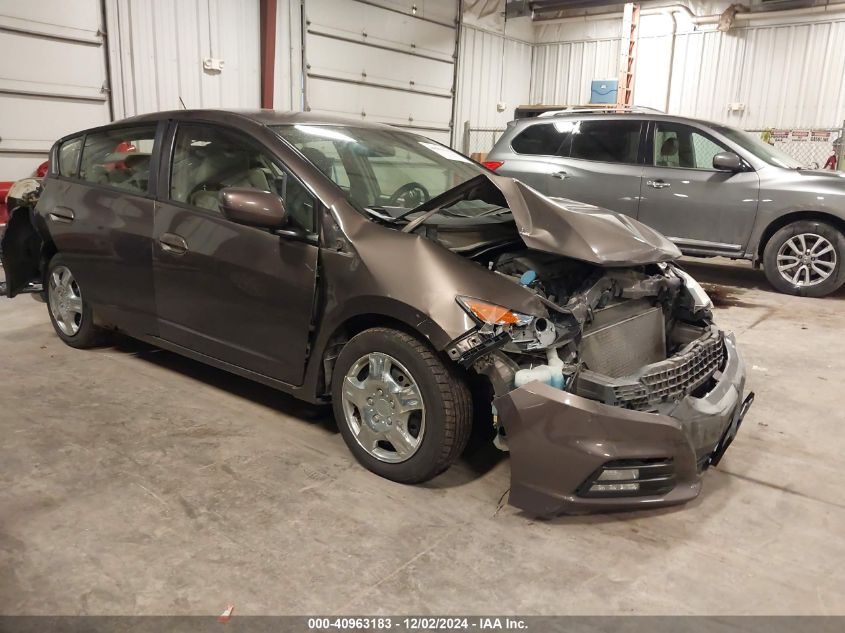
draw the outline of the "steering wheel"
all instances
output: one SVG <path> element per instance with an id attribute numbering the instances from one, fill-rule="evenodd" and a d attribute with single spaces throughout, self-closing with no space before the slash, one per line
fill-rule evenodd
<path id="1" fill-rule="evenodd" d="M 401 206 L 405 208 L 413 208 L 429 201 L 431 196 L 426 188 L 421 183 L 413 181 L 405 184 L 399 187 L 389 198 L 388 206 Z"/>

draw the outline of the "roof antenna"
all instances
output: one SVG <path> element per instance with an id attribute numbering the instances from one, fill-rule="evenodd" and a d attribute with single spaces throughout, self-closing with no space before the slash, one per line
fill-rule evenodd
<path id="1" fill-rule="evenodd" d="M 182 106 L 183 110 L 187 110 L 187 108 L 180 94 L 179 99 L 179 101 Z"/>

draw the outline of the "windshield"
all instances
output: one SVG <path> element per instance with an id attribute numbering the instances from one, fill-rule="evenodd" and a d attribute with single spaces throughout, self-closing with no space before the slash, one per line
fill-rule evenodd
<path id="1" fill-rule="evenodd" d="M 295 147 L 313 164 L 343 190 L 351 204 L 360 210 L 378 210 L 392 218 L 396 218 L 437 196 L 485 172 L 483 168 L 455 151 L 422 136 L 397 130 L 329 125 L 297 125 L 273 126 L 274 131 Z M 492 205 L 464 201 L 451 206 L 448 212 L 465 217 L 473 217 L 490 211 Z"/>
<path id="2" fill-rule="evenodd" d="M 803 165 L 782 151 L 772 145 L 765 143 L 759 136 L 736 129 L 724 126 L 714 126 L 715 130 L 738 144 L 758 158 L 773 166 L 791 169 L 801 169 Z"/>

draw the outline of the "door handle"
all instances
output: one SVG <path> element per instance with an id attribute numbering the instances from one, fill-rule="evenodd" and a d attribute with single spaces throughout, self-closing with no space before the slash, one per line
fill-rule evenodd
<path id="1" fill-rule="evenodd" d="M 646 184 L 650 187 L 657 189 L 661 189 L 671 187 L 671 184 L 658 179 L 659 180 L 648 180 Z"/>
<path id="2" fill-rule="evenodd" d="M 163 233 L 159 239 L 159 243 L 164 251 L 172 254 L 181 255 L 185 253 L 189 250 L 186 240 L 178 235 L 170 233 Z"/>
<path id="3" fill-rule="evenodd" d="M 73 210 L 69 208 L 61 206 L 56 206 L 48 215 L 49 219 L 55 222 L 65 223 L 69 223 L 73 221 L 75 217 Z"/>
<path id="4" fill-rule="evenodd" d="M 563 170 L 561 170 L 550 175 L 554 178 L 560 179 L 562 180 L 567 178 L 568 176 L 567 172 Z"/>

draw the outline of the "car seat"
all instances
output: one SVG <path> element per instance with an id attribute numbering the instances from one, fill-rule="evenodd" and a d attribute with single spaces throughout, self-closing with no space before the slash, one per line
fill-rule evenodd
<path id="1" fill-rule="evenodd" d="M 669 137 L 663 141 L 660 150 L 660 157 L 656 163 L 660 166 L 666 166 L 675 167 L 679 166 L 678 149 L 678 141 L 676 137 Z"/>

